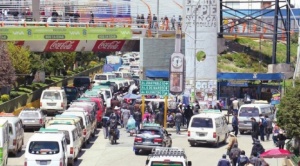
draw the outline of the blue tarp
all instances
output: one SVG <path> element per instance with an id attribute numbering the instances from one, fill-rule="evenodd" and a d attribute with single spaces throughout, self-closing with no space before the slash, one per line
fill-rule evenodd
<path id="1" fill-rule="evenodd" d="M 169 78 L 169 71 L 154 70 L 146 70 L 146 77 L 153 78 Z"/>
<path id="2" fill-rule="evenodd" d="M 220 80 L 282 80 L 283 78 L 283 74 L 281 73 L 217 73 L 217 79 Z"/>

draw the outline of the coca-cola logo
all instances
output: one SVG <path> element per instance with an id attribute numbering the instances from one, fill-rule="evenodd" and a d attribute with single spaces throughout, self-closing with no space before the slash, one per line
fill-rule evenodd
<path id="1" fill-rule="evenodd" d="M 74 40 L 58 40 L 56 41 L 49 41 L 45 49 L 45 51 L 74 51 L 76 48 L 79 42 L 80 41 Z"/>
<path id="2" fill-rule="evenodd" d="M 114 40 L 112 41 L 105 40 L 101 41 L 97 41 L 93 49 L 93 51 L 120 51 L 123 46 L 125 42 L 124 40 Z"/>

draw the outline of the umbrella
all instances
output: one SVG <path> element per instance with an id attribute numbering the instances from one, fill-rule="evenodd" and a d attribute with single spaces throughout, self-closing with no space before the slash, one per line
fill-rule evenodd
<path id="1" fill-rule="evenodd" d="M 141 97 L 141 95 L 130 94 L 126 94 L 126 95 L 122 97 L 125 99 L 140 99 Z"/>
<path id="2" fill-rule="evenodd" d="M 265 158 L 277 158 L 277 166 L 278 164 L 278 158 L 283 158 L 292 156 L 294 154 L 292 154 L 287 150 L 281 149 L 275 148 L 277 149 L 272 149 L 268 150 L 261 154 L 260 153 L 260 157 Z"/>

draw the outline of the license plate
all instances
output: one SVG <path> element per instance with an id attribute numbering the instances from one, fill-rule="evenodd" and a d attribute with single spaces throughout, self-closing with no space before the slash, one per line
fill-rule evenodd
<path id="1" fill-rule="evenodd" d="M 25 122 L 36 122 L 33 120 L 25 120 Z"/>
<path id="2" fill-rule="evenodd" d="M 40 161 L 40 165 L 47 165 L 47 161 Z"/>

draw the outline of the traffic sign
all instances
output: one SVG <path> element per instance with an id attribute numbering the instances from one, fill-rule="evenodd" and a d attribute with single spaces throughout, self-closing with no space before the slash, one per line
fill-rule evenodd
<path id="1" fill-rule="evenodd" d="M 164 96 L 169 95 L 169 81 L 155 81 L 145 80 L 141 80 L 140 85 L 140 94 L 145 95 L 157 95 Z"/>

